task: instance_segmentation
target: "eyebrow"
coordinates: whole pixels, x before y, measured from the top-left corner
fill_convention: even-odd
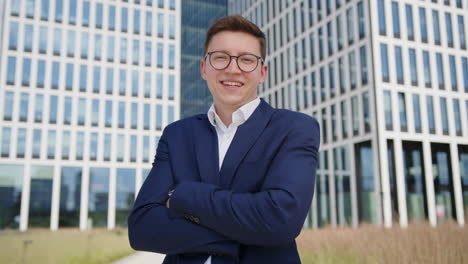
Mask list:
[[[259,55],[254,54],[256,53],[244,52],[240,52],[238,56],[243,55],[254,55],[260,57],[262,56]],[[228,51],[224,50],[215,50],[211,51],[208,52],[223,52],[229,55],[231,55]],[[233,54],[232,56],[234,56]]]

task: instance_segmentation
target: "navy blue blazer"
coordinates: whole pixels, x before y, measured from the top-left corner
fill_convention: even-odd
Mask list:
[[[167,254],[164,263],[201,264],[212,254],[212,264],[231,263],[251,264],[268,263],[288,264],[301,263],[294,238],[299,235],[312,200],[319,145],[319,126],[316,120],[305,114],[272,108],[263,100],[247,121],[239,126],[219,171],[217,133],[205,114],[184,119],[168,125],[161,136],[152,170],[141,188],[128,221],[129,238],[132,249]],[[170,201],[170,209],[166,208],[167,193],[174,188]]]

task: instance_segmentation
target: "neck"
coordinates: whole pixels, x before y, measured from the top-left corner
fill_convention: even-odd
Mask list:
[[[238,110],[233,108],[219,107],[215,105],[215,110],[217,114],[226,127],[230,127],[229,126],[232,122],[232,113]]]

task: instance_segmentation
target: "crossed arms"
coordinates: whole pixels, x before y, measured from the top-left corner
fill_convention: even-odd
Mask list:
[[[209,183],[184,181],[176,183],[172,172],[172,162],[169,151],[171,125],[164,132],[159,143],[156,157],[150,174],[141,189],[128,221],[130,242],[133,249],[170,254],[193,253],[221,254],[237,258],[240,245],[272,246],[290,244],[300,232],[312,198],[319,141],[319,129],[316,121],[304,115],[298,115],[280,148],[273,159],[260,191],[255,193],[241,193],[223,189]],[[186,214],[199,216],[198,224],[181,217]],[[166,208],[167,193],[170,189],[175,189],[170,201],[170,209]]]

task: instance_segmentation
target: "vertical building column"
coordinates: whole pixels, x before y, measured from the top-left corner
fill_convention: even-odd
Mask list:
[[[109,198],[108,205],[108,229],[112,229],[115,228],[115,224],[116,196],[116,168],[111,168],[110,171],[109,191],[109,195],[108,200]]]
[[[25,163],[24,169],[23,182],[23,188],[21,200],[20,217],[20,221],[19,230],[22,231],[26,231],[28,226],[28,222],[30,198],[30,182],[31,178],[30,171],[30,167],[29,163]]]
[[[377,199],[376,206],[376,215],[377,225],[381,225],[383,221],[382,218],[383,218],[382,213],[383,215],[382,201],[383,197],[382,196],[382,192],[381,181],[380,177],[376,176],[374,177],[375,183],[374,181],[375,190],[374,192]],[[373,171],[374,175],[379,175],[380,170],[379,157],[380,157],[379,152],[383,152],[379,147],[378,141],[375,136],[371,141],[372,154],[373,164]]]
[[[136,169],[135,182],[135,200],[137,196],[139,192],[139,191],[141,188],[143,181],[143,170],[141,167]]]
[[[337,220],[336,207],[337,209],[335,182],[335,174],[333,160],[333,150],[331,147],[328,152],[328,162],[329,174],[328,172],[329,178],[329,186],[330,208],[330,222],[332,227],[336,227],[337,225]]]
[[[318,220],[317,203],[317,192],[316,194],[317,186],[315,181],[314,186],[315,184],[314,193],[314,197],[312,201],[312,208],[311,206],[312,214],[312,227],[315,229],[319,228],[318,227]],[[317,178],[317,175],[316,176]]]
[[[387,151],[387,147],[388,149],[386,138],[381,137],[377,140],[381,141],[379,143],[380,148],[378,155],[380,163],[379,172],[381,176],[381,185],[383,217],[383,223],[386,228],[392,227],[392,214],[391,195],[389,173],[389,169]]]
[[[350,185],[351,195],[352,217],[352,226],[354,227],[358,227],[359,223],[358,206],[357,202],[357,198],[356,175],[356,163],[355,148],[354,144],[350,144],[350,163],[352,162],[354,164],[350,164],[350,182],[351,186]]]
[[[426,195],[428,211],[428,216],[430,224],[435,227],[437,224],[436,212],[435,207],[435,195],[433,177],[432,158],[430,142],[429,140],[423,140],[423,155],[424,169],[425,173],[424,177],[426,185]]]
[[[406,190],[405,186],[404,167],[403,156],[402,143],[401,139],[395,138],[394,140],[395,162],[395,174],[397,187],[398,205],[400,218],[399,221],[401,227],[406,228],[408,225],[407,207],[406,202]]]
[[[51,230],[57,230],[58,228],[59,217],[60,195],[60,188],[61,178],[60,171],[61,167],[57,164],[55,164],[54,169],[53,182],[52,191],[52,195],[51,216],[51,222],[50,226]]]
[[[456,211],[457,221],[460,226],[464,226],[464,212],[462,192],[461,179],[458,148],[457,144],[452,142],[450,145],[450,153],[451,159],[452,175],[453,185]]]
[[[89,166],[83,166],[82,169],[82,177],[81,194],[80,215],[80,230],[85,230],[89,228],[88,223],[88,208],[89,190],[89,186],[90,170]]]

